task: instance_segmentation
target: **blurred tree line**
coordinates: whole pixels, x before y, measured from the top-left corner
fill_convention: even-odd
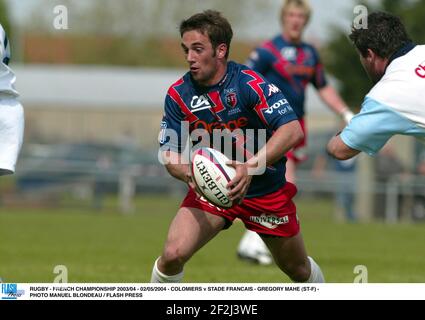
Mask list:
[[[337,78],[340,82],[340,92],[345,100],[349,103],[352,108],[357,111],[361,104],[366,93],[372,88],[373,84],[368,78],[359,60],[359,57],[347,34],[340,30],[335,30],[331,39],[324,51],[324,60],[327,70]],[[410,36],[415,43],[421,44],[425,43],[425,28],[423,22],[425,15],[425,1],[421,0],[382,0],[378,2],[366,2],[362,1],[358,3],[364,5],[369,9],[369,12],[377,10],[383,10],[399,16],[404,23]]]
[[[234,27],[241,29],[248,24],[253,23],[259,18],[245,19],[249,13],[262,11],[270,12],[275,0],[245,0],[242,7],[240,1],[216,0],[180,0],[176,1],[164,0],[93,0],[84,2],[72,0],[41,0],[39,5],[33,11],[29,20],[33,22],[27,26],[26,34],[31,33],[33,40],[25,44],[27,60],[34,53],[27,50],[38,50],[36,54],[39,58],[43,54],[39,52],[41,43],[46,43],[60,36],[71,41],[55,43],[52,50],[61,51],[53,48],[59,44],[72,54],[68,55],[73,59],[70,63],[95,64],[162,67],[185,67],[178,35],[178,26],[182,18],[209,8],[215,8],[225,14],[228,19],[232,21]],[[68,9],[69,30],[55,30],[52,26],[52,9],[58,5],[64,6]],[[236,60],[240,58],[244,61],[252,48],[252,43],[241,43],[241,46],[232,46],[232,58]],[[62,53],[57,51],[56,57]],[[63,62],[66,57],[58,61]],[[51,53],[52,59],[55,54]]]

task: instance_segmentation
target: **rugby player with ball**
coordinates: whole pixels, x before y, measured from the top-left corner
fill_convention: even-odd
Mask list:
[[[150,282],[174,283],[183,281],[184,266],[194,254],[221,231],[230,227],[236,218],[242,220],[246,228],[259,234],[269,249],[278,267],[294,281],[311,283],[324,282],[324,278],[319,266],[307,254],[301,233],[295,205],[291,199],[297,194],[296,187],[285,180],[285,153],[297,144],[304,136],[297,117],[283,93],[257,73],[247,67],[228,60],[230,45],[233,34],[230,24],[219,12],[207,10],[183,21],[180,26],[181,43],[190,71],[169,88],[165,101],[164,115],[161,125],[160,144],[165,166],[172,176],[188,184],[190,188],[170,226],[167,239],[161,256],[155,261]],[[192,164],[184,159],[186,141],[189,136],[195,145],[201,137],[203,142],[213,141],[215,134],[226,131],[234,135],[233,140],[239,149],[253,140],[258,147],[246,161],[237,161],[233,156],[227,165],[223,150],[201,148],[193,151]],[[227,191],[222,188],[222,178],[226,180]],[[265,137],[263,146],[259,140],[263,132]],[[247,135],[253,129],[255,134]],[[233,172],[226,166],[233,167]],[[213,173],[217,169],[222,171]]]

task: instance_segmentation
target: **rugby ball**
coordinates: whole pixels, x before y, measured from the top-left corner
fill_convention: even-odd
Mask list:
[[[228,196],[229,190],[227,189],[227,185],[236,175],[235,169],[226,164],[229,160],[225,155],[218,151],[207,147],[203,147],[195,151],[192,157],[192,164],[191,164],[193,179],[199,191],[206,200],[212,204],[221,208],[231,208],[234,202],[230,200]]]

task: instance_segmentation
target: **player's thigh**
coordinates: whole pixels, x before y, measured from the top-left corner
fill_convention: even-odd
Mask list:
[[[295,269],[306,264],[308,260],[306,251],[301,232],[296,235],[296,236],[288,238],[286,237],[262,237],[270,251],[273,256],[276,263],[281,269],[290,271]]]
[[[199,209],[193,208],[181,207],[172,222],[169,229],[166,245],[166,249],[171,247],[179,251],[180,254],[184,256],[190,256],[218,234],[224,227],[226,223],[224,218],[208,213]]]

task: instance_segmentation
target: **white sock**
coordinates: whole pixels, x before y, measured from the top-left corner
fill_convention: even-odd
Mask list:
[[[318,264],[310,257],[308,257],[311,267],[311,273],[309,279],[305,282],[308,283],[324,283],[325,281],[324,276]]]
[[[171,276],[166,275],[160,271],[159,270],[157,266],[157,265],[159,258],[155,261],[154,266],[152,272],[151,281],[149,282],[154,283],[181,283],[184,275],[183,270],[181,273]]]

